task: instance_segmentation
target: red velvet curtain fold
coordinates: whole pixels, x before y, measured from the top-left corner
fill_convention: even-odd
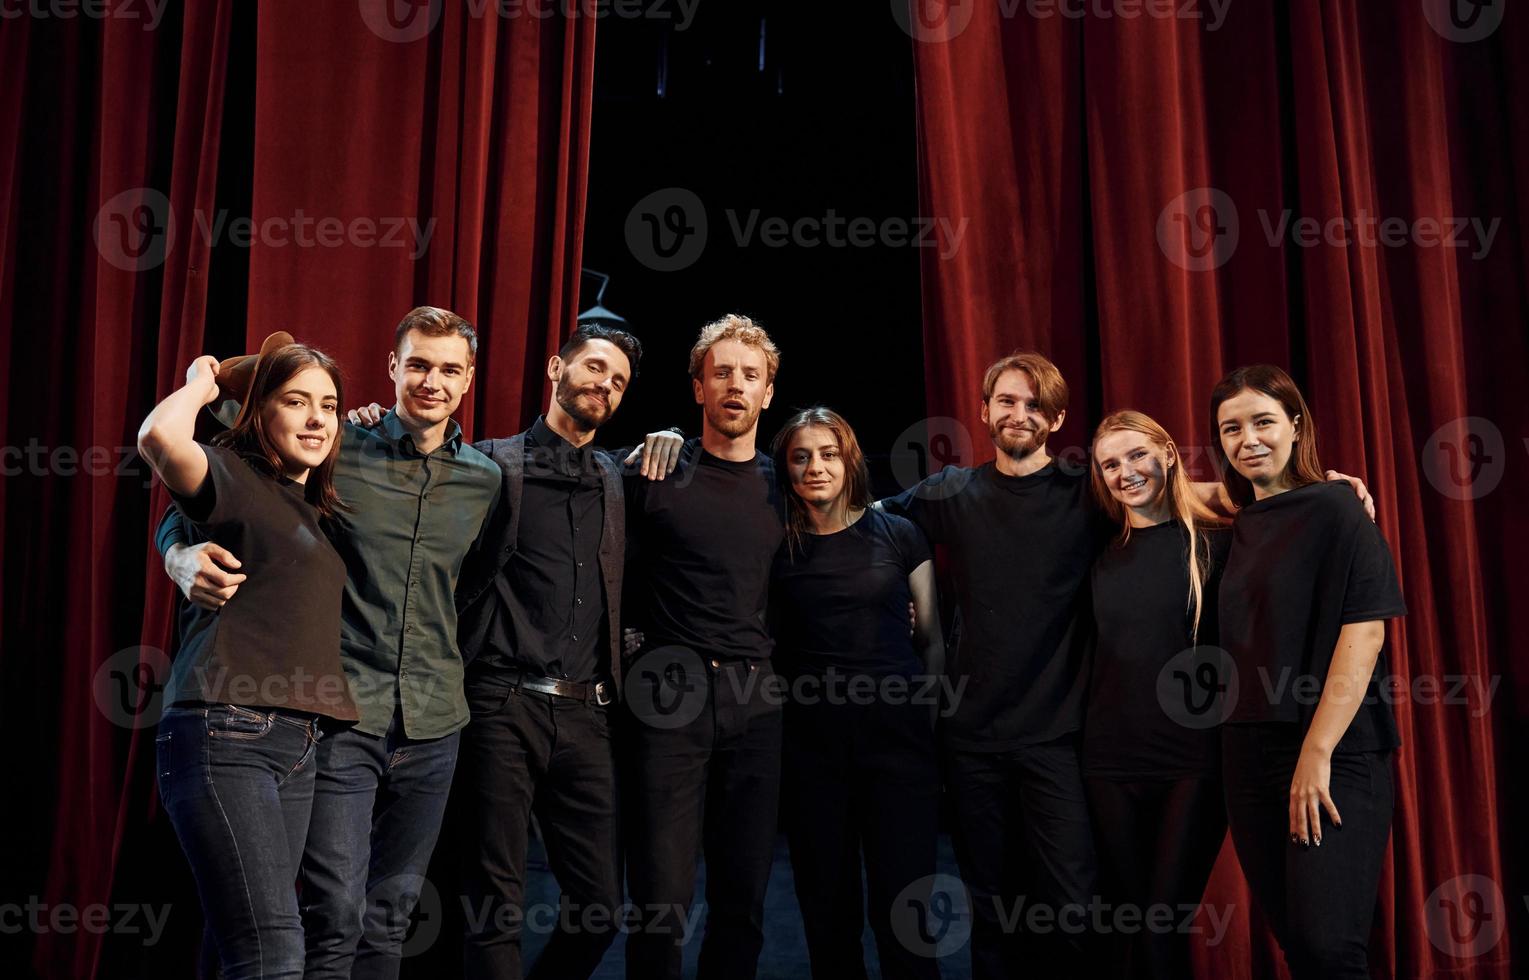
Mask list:
[[[151,4],[107,3],[103,13],[60,17],[47,5],[0,21],[0,337],[11,363],[7,397],[0,402],[7,470],[0,491],[7,554],[0,568],[6,648],[0,667],[8,692],[0,728],[19,745],[56,745],[56,751],[27,752],[16,779],[31,799],[29,844],[6,857],[6,899],[55,907],[174,902],[183,919],[195,904],[153,796],[153,730],[137,720],[154,687],[143,675],[170,646],[171,589],[147,545],[164,496],[143,494],[149,471],[131,457],[136,427],[153,403],[178,384],[196,353],[235,354],[279,328],[335,353],[347,374],[347,401],[391,399],[385,359],[400,315],[421,302],[452,308],[479,325],[481,341],[475,387],[460,416],[469,431],[518,431],[546,397],[540,368],[576,320],[593,80],[594,17],[501,16],[494,5],[270,2],[211,1],[170,7],[151,25]],[[189,974],[196,937],[146,948],[143,932],[37,931],[34,950],[7,953],[6,964],[51,976]]]
[[[929,414],[955,416],[968,428],[979,458],[992,456],[978,413],[983,367],[1017,345],[1048,352],[1074,385],[1073,408],[1059,442],[1078,461],[1101,414],[1129,406],[1149,412],[1177,435],[1194,472],[1209,480],[1207,394],[1225,369],[1262,360],[1289,366],[1312,402],[1326,465],[1367,477],[1402,576],[1410,613],[1393,633],[1393,661],[1407,692],[1395,706],[1405,746],[1398,757],[1398,806],[1372,943],[1372,964],[1386,976],[1509,976],[1507,923],[1522,918],[1514,812],[1522,814],[1523,792],[1514,783],[1514,722],[1525,706],[1525,644],[1508,634],[1512,595],[1524,593],[1525,518],[1508,501],[1527,470],[1529,414],[1520,395],[1529,382],[1523,259],[1525,143],[1523,54],[1529,25],[1510,10],[1492,30],[1461,29],[1443,4],[979,4],[913,0],[922,205],[926,214],[972,222],[954,257],[923,256]],[[1227,845],[1205,901],[1232,908],[1234,927],[1224,942],[1197,950],[1198,976],[1277,977],[1277,950],[1250,913],[1246,886]],[[1480,684],[1464,701],[1431,691]]]

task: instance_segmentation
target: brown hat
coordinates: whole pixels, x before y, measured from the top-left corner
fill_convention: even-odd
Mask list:
[[[216,377],[220,392],[220,401],[209,406],[209,410],[225,427],[233,428],[242,404],[248,397],[259,362],[266,355],[284,346],[295,343],[293,336],[284,331],[278,331],[266,336],[257,354],[237,356],[221,361]]]

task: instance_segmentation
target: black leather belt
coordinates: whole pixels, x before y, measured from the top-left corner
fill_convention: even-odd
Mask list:
[[[523,690],[548,694],[584,702],[591,702],[598,705],[609,705],[614,700],[612,683],[603,680],[589,684],[579,683],[516,671],[512,671],[509,675],[510,686]]]

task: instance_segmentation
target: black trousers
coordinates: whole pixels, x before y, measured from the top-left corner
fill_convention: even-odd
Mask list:
[[[1222,730],[1222,754],[1228,816],[1235,849],[1254,898],[1269,921],[1294,978],[1369,978],[1367,949],[1382,864],[1391,828],[1394,794],[1390,751],[1333,754],[1328,790],[1343,822],[1339,830],[1323,810],[1320,848],[1290,843],[1288,808],[1290,787],[1303,736],[1295,725],[1225,725]]]
[[[1100,859],[1101,894],[1112,914],[1107,921],[1131,922],[1133,928],[1112,933],[1101,942],[1109,977],[1179,980],[1191,976],[1189,935],[1177,929],[1185,920],[1184,910],[1199,905],[1226,834],[1227,823],[1220,771],[1211,774],[1161,779],[1120,779],[1084,776]],[[1173,915],[1154,919],[1150,909],[1173,909]],[[1120,909],[1131,910],[1129,919],[1113,914]]]
[[[473,717],[463,732],[457,775],[464,841],[462,873],[465,921],[464,972],[467,977],[521,978],[521,938],[524,924],[554,930],[531,975],[555,978],[587,977],[595,970],[620,926],[619,844],[614,760],[607,708],[516,688],[503,674],[484,669],[469,676],[466,693]],[[549,862],[563,894],[553,927],[551,910],[523,908],[531,814],[535,813]]]
[[[1097,951],[1089,931],[1087,907],[1097,894],[1097,869],[1094,844],[1075,735],[1060,740],[987,753],[945,747],[945,769],[957,820],[956,850],[972,911],[971,955],[975,980],[1006,980],[1013,977],[1074,975]]]
[[[922,704],[830,703],[819,698],[811,703],[788,703],[785,716],[784,813],[797,896],[803,918],[813,977],[817,980],[853,980],[867,977],[861,940],[867,913],[876,943],[883,978],[936,978],[938,963],[910,946],[908,938],[916,935],[915,910],[904,890],[935,873],[939,798],[939,774],[930,707]],[[862,893],[862,849],[867,902]],[[894,915],[908,920],[893,928]]]
[[[629,750],[623,806],[628,833],[626,846],[628,891],[641,922],[627,938],[627,976],[633,980],[680,977],[684,945],[689,935],[698,857],[703,853],[706,866],[706,928],[699,959],[698,977],[749,980],[755,976],[763,939],[764,898],[772,864],[779,804],[782,725],[781,700],[765,691],[774,674],[768,661],[705,661],[705,701],[693,719],[676,727],[655,727],[626,712],[629,732],[622,738]]]

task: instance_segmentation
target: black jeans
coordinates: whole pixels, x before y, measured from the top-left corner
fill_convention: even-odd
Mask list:
[[[378,737],[347,729],[320,742],[312,824],[302,862],[302,917],[307,947],[306,979],[356,980],[398,977],[403,957],[412,951],[405,946],[413,910],[425,896],[433,906],[442,898],[424,876],[440,830],[457,755],[459,732],[435,739],[413,740],[402,735],[401,714],[396,713],[386,736]],[[436,908],[427,911],[439,922],[440,911]]]
[[[705,703],[693,720],[674,728],[653,727],[626,711],[630,754],[623,806],[626,822],[628,891],[642,921],[627,941],[627,976],[633,980],[680,977],[699,854],[704,853],[706,868],[706,929],[699,960],[700,979],[752,980],[763,943],[764,898],[769,877],[778,822],[782,728],[780,699],[765,691],[774,674],[768,661],[706,661]]]
[[[783,775],[784,815],[794,877],[813,974],[817,980],[852,980],[867,977],[861,939],[868,910],[883,978],[937,978],[938,964],[898,938],[918,935],[910,921],[894,930],[893,915],[909,918],[918,914],[903,891],[935,873],[938,825],[939,773],[930,706],[916,703],[830,703],[820,700],[813,703],[790,702],[786,707]],[[862,847],[867,901],[862,895]],[[905,907],[893,908],[901,896]]]
[[[1113,977],[1176,980],[1192,976],[1189,936],[1176,928],[1186,919],[1183,910],[1199,904],[1225,838],[1227,823],[1220,771],[1214,773],[1162,779],[1084,777],[1099,850],[1102,896],[1111,912],[1109,921],[1139,923],[1139,927],[1109,936],[1102,944],[1108,949],[1107,974]],[[1173,916],[1155,920],[1152,909],[1173,909]],[[1131,919],[1116,918],[1115,910],[1131,909]]]
[[[223,979],[302,977],[304,941],[295,884],[313,807],[316,750],[321,738],[318,719],[278,710],[245,708],[232,705],[173,706],[163,714],[155,740],[159,793],[193,872],[208,929],[216,946]]]
[[[535,813],[553,873],[563,892],[554,933],[532,969],[532,977],[586,978],[596,969],[615,935],[621,903],[615,773],[608,713],[615,709],[516,688],[505,674],[487,669],[470,674],[465,691],[473,718],[463,733],[457,789],[467,843],[461,850],[466,922],[464,973],[469,977],[518,978],[522,976],[521,947],[527,854],[531,816]],[[530,920],[534,925],[547,919],[539,914]]]
[[[1097,893],[1097,871],[1093,837],[1081,774],[1077,738],[1070,736],[1060,740],[993,752],[976,752],[945,747],[945,767],[957,820],[956,849],[964,883],[969,891],[972,915],[971,952],[975,980],[995,980],[1019,976],[1065,976],[1079,971],[1079,955],[1095,956],[1095,943],[1086,930],[1088,905]]]
[[[1391,830],[1394,796],[1390,751],[1335,753],[1331,760],[1329,793],[1342,819],[1342,829],[1334,828],[1323,809],[1320,847],[1291,844],[1289,830],[1289,792],[1303,737],[1295,725],[1223,725],[1222,752],[1228,818],[1237,855],[1254,898],[1270,923],[1293,978],[1369,977],[1367,947],[1383,859]]]

